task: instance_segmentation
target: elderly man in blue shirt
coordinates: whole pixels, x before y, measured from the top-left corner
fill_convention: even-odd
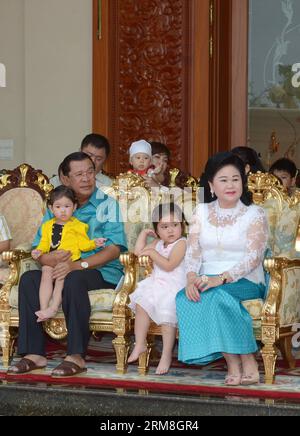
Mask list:
[[[115,289],[123,273],[119,258],[120,253],[127,250],[126,240],[118,203],[95,188],[95,166],[89,156],[81,152],[76,152],[66,157],[60,166],[64,177],[64,184],[74,190],[78,201],[78,207],[74,214],[75,217],[89,226],[88,234],[90,239],[101,238],[106,238],[105,247],[86,253],[82,253],[82,259],[73,263],[70,258],[70,253],[61,250],[42,255],[39,259],[41,265],[48,265],[54,268],[53,279],[65,279],[64,284],[62,306],[66,321],[68,332],[68,338],[67,355],[64,361],[51,372],[54,377],[62,377],[71,376],[86,371],[84,358],[87,348],[90,335],[89,329],[90,305],[88,292],[97,289]],[[19,326],[18,353],[24,356],[19,362],[8,369],[9,374],[22,374],[46,367],[47,363],[45,348],[45,338],[43,328],[37,321],[35,313],[39,308],[39,290],[41,279],[41,271],[31,271],[24,274],[21,278],[19,288],[19,313],[20,319]],[[53,216],[49,210],[45,214],[43,222],[50,220]],[[38,245],[41,236],[40,229],[34,241],[33,247]]]

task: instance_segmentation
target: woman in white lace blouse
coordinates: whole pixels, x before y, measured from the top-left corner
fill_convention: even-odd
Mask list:
[[[257,350],[257,345],[254,337],[251,316],[240,302],[264,297],[265,289],[264,273],[262,264],[268,237],[268,227],[264,209],[249,204],[244,163],[231,153],[220,153],[209,160],[205,170],[213,201],[208,204],[201,204],[196,208],[190,228],[186,258],[187,280],[187,287],[177,295],[177,313],[179,328],[179,360],[192,364],[205,364],[224,356],[228,367],[228,374],[225,380],[226,385],[247,385],[259,382],[258,368],[254,355]]]

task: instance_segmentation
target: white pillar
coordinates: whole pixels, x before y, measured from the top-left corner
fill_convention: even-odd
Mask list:
[[[4,64],[0,63],[0,87],[6,87],[6,69]]]

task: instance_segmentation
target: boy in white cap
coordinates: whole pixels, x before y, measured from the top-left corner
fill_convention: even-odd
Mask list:
[[[141,177],[149,175],[150,177],[153,172],[155,167],[152,164],[152,150],[151,146],[147,141],[143,140],[138,140],[140,141],[133,142],[129,150],[130,158],[130,163],[132,167],[131,172],[141,176]]]

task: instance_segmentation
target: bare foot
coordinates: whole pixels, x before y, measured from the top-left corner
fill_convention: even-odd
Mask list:
[[[139,359],[139,356],[147,350],[147,347],[145,345],[141,346],[135,345],[135,346],[131,354],[128,359],[128,363],[130,363],[134,362]]]
[[[34,313],[38,316],[37,322],[43,322],[49,319],[54,317],[56,315],[57,311],[57,309],[50,307],[46,308],[48,309],[41,310]]]
[[[166,356],[162,355],[158,366],[156,370],[156,374],[159,375],[163,375],[168,373],[171,365],[172,360],[172,356]]]

